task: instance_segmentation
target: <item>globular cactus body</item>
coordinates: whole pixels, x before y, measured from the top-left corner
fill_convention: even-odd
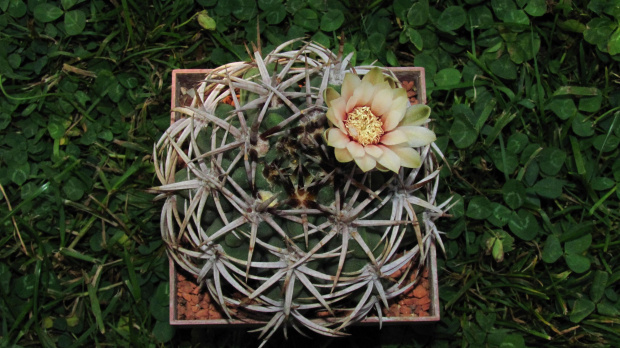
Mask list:
[[[412,286],[405,276],[393,280],[388,275],[408,264],[414,269],[424,262],[423,256],[438,233],[433,221],[443,214],[443,206],[435,207],[438,170],[429,146],[422,148],[422,167],[412,169],[403,168],[397,173],[377,170],[364,173],[352,163],[339,163],[323,137],[328,125],[323,93],[331,81],[342,81],[347,60],[340,61],[329,51],[314,44],[306,44],[298,51],[282,52],[283,45],[263,59],[257,52],[253,63],[235,63],[213,70],[199,87],[192,105],[174,110],[185,115],[168,129],[155,148],[156,170],[163,185],[156,188],[166,200],[162,212],[162,234],[171,256],[180,267],[196,275],[224,310],[231,305],[258,314],[252,318],[266,322],[263,333],[267,339],[280,326],[304,327],[324,335],[340,336],[344,327],[365,317],[376,307],[379,316],[388,299],[399,295]],[[329,312],[328,318],[315,319],[315,313]],[[357,67],[357,73],[366,73],[369,67]],[[397,79],[386,70],[386,76]]]

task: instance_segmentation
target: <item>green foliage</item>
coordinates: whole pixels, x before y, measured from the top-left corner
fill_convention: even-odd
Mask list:
[[[615,0],[568,1],[514,0],[430,2],[426,0],[365,1],[245,0],[152,1],[0,0],[0,183],[2,190],[0,197],[0,346],[145,346],[171,343],[210,343],[214,346],[246,346],[254,337],[238,331],[172,330],[166,321],[167,260],[159,236],[159,208],[144,190],[156,183],[150,160],[152,145],[169,123],[169,92],[171,68],[211,68],[247,57],[244,44],[256,43],[259,30],[264,53],[288,39],[305,35],[335,49],[344,34],[344,55],[354,51],[353,64],[412,65],[424,67],[435,132],[450,168],[443,166],[441,196],[456,195],[450,221],[438,227],[447,233],[445,257],[439,256],[442,320],[434,330],[413,334],[407,329],[352,330],[353,336],[331,343],[341,345],[406,347],[431,346],[619,346],[620,336],[614,326],[620,313],[618,254],[620,101],[617,72],[620,53],[620,13]],[[302,337],[290,337],[302,346]]]
[[[408,25],[403,32],[410,38],[409,28],[428,31],[422,38],[423,44],[401,40],[415,56],[415,64],[425,66],[439,141],[444,136],[449,144],[440,147],[454,167],[451,173],[444,171],[450,189],[464,195],[464,214],[454,213],[453,221],[444,227],[448,237],[446,266],[460,279],[441,285],[448,317],[466,302],[470,307],[467,316],[461,313],[463,339],[469,346],[494,345],[495,336],[483,334],[473,320],[481,313],[493,314],[499,300],[504,308],[521,312],[524,318],[533,315],[533,306],[522,301],[522,296],[554,299],[551,305],[541,303],[540,322],[498,321],[504,330],[519,329],[520,345],[533,344],[540,338],[562,345],[555,334],[578,323],[598,331],[597,321],[616,312],[617,297],[607,302],[604,292],[610,288],[608,280],[618,269],[612,265],[616,257],[602,253],[616,247],[616,233],[611,231],[618,221],[617,166],[618,143],[616,131],[618,108],[616,93],[600,67],[610,64],[615,68],[618,55],[608,47],[614,47],[615,14],[608,2],[559,2],[498,0],[489,2],[467,1],[459,8],[468,14],[468,20],[460,27],[457,13],[448,2],[429,10],[426,1],[416,1],[399,17]],[[546,29],[554,15],[559,21],[553,34]],[[606,331],[609,342],[617,342],[619,336]],[[452,17],[452,23],[442,22],[441,17]],[[486,286],[494,290],[472,290]],[[494,303],[487,307],[480,299]],[[606,103],[605,96],[615,96]]]

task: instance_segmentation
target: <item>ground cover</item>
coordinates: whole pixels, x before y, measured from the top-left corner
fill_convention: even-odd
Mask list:
[[[244,347],[256,337],[242,330],[210,329],[174,329],[168,325],[167,260],[159,235],[159,209],[146,189],[157,184],[151,159],[152,145],[168,124],[172,68],[209,68],[248,57],[246,49],[257,43],[257,30],[266,52],[285,40],[303,35],[334,49],[344,36],[344,53],[355,51],[355,63],[425,67],[429,100],[437,143],[448,160],[442,174],[442,197],[454,195],[461,200],[443,224],[445,255],[439,257],[442,322],[430,328],[354,328],[345,340],[313,339],[313,346],[451,347],[456,346],[618,346],[620,331],[618,211],[620,174],[620,75],[620,8],[615,0],[559,1],[530,0],[456,1],[235,0],[159,1],[0,0],[0,346],[215,346]],[[307,346],[302,337],[292,336],[288,345]],[[283,346],[282,337],[275,337],[267,346]]]

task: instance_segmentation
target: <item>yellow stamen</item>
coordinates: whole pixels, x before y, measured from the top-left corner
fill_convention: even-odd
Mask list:
[[[383,124],[380,118],[374,115],[369,106],[364,106],[362,107],[357,107],[347,115],[347,119],[345,121],[345,126],[347,129],[350,136],[360,144],[364,146],[378,144],[384,132],[383,128]]]

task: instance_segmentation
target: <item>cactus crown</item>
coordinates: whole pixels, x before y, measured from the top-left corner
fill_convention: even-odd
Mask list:
[[[262,333],[267,339],[280,326],[304,327],[325,335],[340,336],[344,327],[367,316],[374,307],[388,306],[388,299],[397,296],[410,287],[407,272],[395,279],[386,276],[407,265],[411,274],[425,261],[424,256],[438,232],[433,221],[443,214],[444,205],[434,206],[439,168],[428,145],[421,149],[421,168],[402,169],[397,173],[377,171],[362,172],[354,163],[345,164],[338,161],[324,137],[328,124],[324,94],[331,81],[342,81],[350,56],[341,61],[329,51],[310,42],[297,51],[283,52],[293,42],[286,42],[264,58],[257,52],[252,63],[232,63],[213,70],[201,84],[191,105],[173,109],[186,116],[171,125],[155,147],[155,167],[162,186],[155,188],[165,200],[162,212],[162,234],[170,255],[180,267],[196,275],[227,314],[233,316],[232,307],[259,314],[252,318],[266,322]],[[361,128],[364,110],[359,109],[360,118],[350,117],[349,126]],[[327,311],[330,319],[314,319],[317,311]],[[368,72],[370,67],[356,67],[358,73]],[[385,71],[391,82],[396,77]]]

